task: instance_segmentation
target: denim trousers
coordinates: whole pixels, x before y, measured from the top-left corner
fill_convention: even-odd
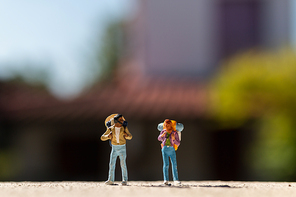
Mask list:
[[[175,181],[179,180],[178,177],[177,165],[176,154],[174,147],[170,146],[169,147],[165,146],[162,148],[163,166],[163,171],[164,181],[169,181],[169,175],[168,171],[169,167],[169,158],[170,158],[172,166],[173,181],[174,180]]]
[[[122,181],[127,181],[128,179],[126,161],[126,146],[125,144],[123,145],[112,145],[112,148],[110,156],[109,171],[108,180],[114,182],[115,170],[115,169],[116,162],[118,155],[120,159],[120,163],[122,174]]]

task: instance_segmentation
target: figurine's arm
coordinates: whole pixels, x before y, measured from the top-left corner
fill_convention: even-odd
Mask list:
[[[180,144],[180,140],[179,139],[178,132],[174,132],[176,133],[172,136],[173,143],[177,145],[178,147]]]
[[[158,135],[158,140],[162,142],[163,142],[163,141],[165,138],[165,130],[162,130],[159,136]]]
[[[108,140],[112,138],[111,130],[112,129],[108,128],[105,133],[101,136],[101,140],[104,141]]]
[[[125,139],[130,140],[132,139],[132,135],[129,131],[127,127],[125,129],[126,136],[125,134]]]

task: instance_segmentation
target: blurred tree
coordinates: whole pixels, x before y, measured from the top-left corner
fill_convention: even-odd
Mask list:
[[[100,81],[105,81],[113,78],[114,72],[124,54],[124,50],[126,46],[126,37],[124,25],[126,24],[122,21],[115,21],[117,22],[110,23],[110,24],[107,28],[103,37],[103,42],[98,51],[96,58],[97,58],[97,62],[99,65],[99,74],[100,72],[99,77]]]
[[[11,62],[6,65],[7,68],[10,68],[9,72],[9,76],[5,79],[1,79],[1,80],[12,83],[25,84],[31,85],[33,87],[43,89],[47,89],[50,79],[50,73],[48,69],[46,68],[50,67],[50,64],[46,64],[41,62],[36,62],[29,60],[25,60],[21,62]]]
[[[240,127],[252,120],[256,120],[257,125],[256,130],[258,130],[256,139],[247,158],[250,165],[258,177],[263,180],[280,180],[291,181],[296,180],[296,122],[294,117],[296,117],[296,56],[295,51],[286,48],[275,52],[251,51],[237,56],[225,62],[211,84],[211,102],[210,113],[220,124],[220,126],[228,128]]]

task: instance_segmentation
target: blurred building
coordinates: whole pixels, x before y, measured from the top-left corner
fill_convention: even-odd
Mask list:
[[[69,101],[59,101],[42,90],[29,88],[26,86],[0,83],[0,128],[3,154],[7,152],[13,155],[4,161],[11,162],[10,168],[13,172],[5,180],[103,180],[107,178],[110,149],[108,142],[101,142],[99,138],[105,131],[104,119],[112,113],[122,113],[127,120],[129,129],[135,138],[127,142],[129,176],[130,180],[162,180],[162,163],[160,144],[157,140],[158,132],[157,125],[165,119],[170,118],[182,123],[186,126],[182,134],[181,145],[177,153],[179,176],[181,180],[205,180],[210,179],[233,180],[251,179],[243,162],[243,153],[251,137],[248,128],[228,131],[219,130],[206,115],[208,99],[207,83],[219,68],[220,61],[237,53],[255,47],[268,47],[276,48],[289,41],[289,0],[182,0],[140,0],[138,13],[134,20],[130,22],[127,30],[129,40],[126,55],[119,66],[114,79],[108,84],[100,83],[76,99]],[[120,180],[120,168],[117,164],[116,174],[117,180]]]
[[[192,76],[196,79],[198,77],[207,77],[215,71],[221,60],[242,51],[255,47],[277,47],[289,43],[291,23],[289,6],[291,2],[288,0],[273,0],[269,1],[263,0],[207,0],[191,1],[163,0],[159,1],[155,0],[140,0],[140,12],[133,30],[131,39],[134,40],[134,49],[133,54],[136,54],[136,58],[143,72],[147,74],[156,75],[172,75],[186,77]]]

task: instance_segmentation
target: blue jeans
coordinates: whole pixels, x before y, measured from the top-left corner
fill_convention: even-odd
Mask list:
[[[109,180],[113,182],[114,182],[115,168],[116,160],[119,155],[121,168],[122,174],[122,181],[127,181],[128,179],[127,171],[126,160],[126,145],[112,145],[112,148],[110,156],[109,170],[109,174],[108,179]]]
[[[163,171],[164,181],[169,181],[169,175],[168,171],[169,167],[169,156],[171,161],[172,167],[173,180],[175,181],[179,180],[178,177],[177,165],[176,154],[174,147],[170,146],[169,147],[165,146],[162,148],[163,166]]]

